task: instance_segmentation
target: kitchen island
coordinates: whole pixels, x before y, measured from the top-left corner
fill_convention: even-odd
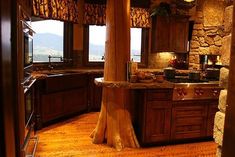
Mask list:
[[[111,88],[129,88],[132,92],[132,104],[134,108],[132,112],[133,122],[137,137],[141,145],[159,144],[194,141],[204,139],[209,139],[212,137],[213,133],[214,116],[218,109],[218,99],[221,88],[218,83],[218,81],[212,81],[200,83],[175,83],[164,80],[163,82],[141,83],[118,82],[104,81],[101,77],[94,80],[96,85]]]
[[[123,88],[130,89],[131,104],[130,111],[134,128],[138,139],[141,145],[158,144],[177,142],[194,141],[200,139],[207,139],[212,137],[214,115],[217,110],[219,93],[221,89],[219,86],[217,81],[213,81],[197,83],[176,83],[165,80],[146,83],[132,83],[125,81],[105,81],[101,78],[103,74],[102,70],[71,69],[67,70],[40,71],[33,75],[40,80],[38,86],[37,105],[36,109],[37,113],[36,117],[38,125],[45,126],[51,122],[71,115],[75,115],[93,110],[100,110],[102,87],[115,88]]]

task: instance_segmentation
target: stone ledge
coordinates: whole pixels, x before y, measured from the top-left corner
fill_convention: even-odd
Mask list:
[[[223,138],[224,126],[225,114],[221,112],[217,112],[215,116],[214,125],[214,133],[213,135],[215,142],[221,146],[222,146]]]
[[[227,104],[227,90],[221,90],[220,93],[219,99],[219,103],[218,107],[221,112],[224,113],[225,113]]]
[[[219,83],[220,87],[227,89],[228,87],[228,81],[229,69],[223,67],[223,68],[220,69],[220,78]]]

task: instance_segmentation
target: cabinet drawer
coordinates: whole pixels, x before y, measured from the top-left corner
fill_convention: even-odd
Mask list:
[[[73,74],[69,75],[60,75],[52,77],[47,77],[45,80],[45,87],[46,93],[50,93],[55,92],[67,90],[74,89],[87,86],[87,75],[85,74]]]
[[[147,100],[150,101],[166,100],[171,100],[172,98],[172,90],[170,89],[163,89],[159,90],[151,89],[147,91]]]
[[[204,117],[206,115],[205,106],[199,106],[201,105],[197,106],[196,105],[194,106],[190,106],[176,107],[174,108],[175,116],[176,117],[185,117],[183,118],[190,117],[199,117],[203,116]]]

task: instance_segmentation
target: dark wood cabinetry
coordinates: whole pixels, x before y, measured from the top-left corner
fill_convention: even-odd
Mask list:
[[[174,51],[172,52],[185,53],[187,52],[188,38],[189,26],[189,22],[188,17],[174,17],[173,19],[172,17],[171,32],[171,49]]]
[[[218,101],[212,101],[208,102],[209,105],[208,106],[207,125],[207,129],[206,136],[210,137],[211,136],[213,135],[214,121],[215,116],[216,112],[217,112],[219,111],[218,106]]]
[[[182,16],[172,16],[168,17],[162,16],[155,16],[153,17],[152,26],[152,53],[161,52],[174,52],[185,53],[187,52],[188,36],[189,22],[188,17]]]
[[[52,93],[48,94],[43,94],[42,97],[42,119],[42,123],[46,123],[47,122],[55,119],[60,117],[76,113],[83,111],[87,109],[87,89],[85,88],[77,88],[79,89],[75,89],[61,92]]]
[[[195,138],[205,137],[206,132],[207,118],[207,106],[206,102],[196,101],[181,101],[179,102],[175,102],[173,103],[172,114],[172,119],[171,138],[173,140],[177,140]]]
[[[162,16],[155,16],[152,21],[152,41],[151,43],[152,47],[152,51],[153,53],[158,52],[169,52],[171,50],[170,43],[171,39],[170,36],[171,24],[170,19]]]
[[[95,73],[93,74],[89,74],[89,78],[88,91],[89,89],[88,94],[88,110],[91,111],[99,111],[101,107],[102,93],[102,87],[97,87],[99,86],[95,85],[94,80],[96,78],[103,77],[103,73]]]
[[[138,99],[137,103],[138,105],[138,116],[136,125],[136,129],[137,133],[140,143],[144,145],[148,144],[159,143],[165,143],[182,141],[200,139],[204,139],[210,137],[212,137],[213,133],[214,118],[215,114],[218,110],[218,99],[210,100],[190,100],[176,101],[172,101],[172,89],[148,89],[146,90],[140,90],[135,92]]]
[[[139,98],[141,98],[139,106],[139,117],[137,125],[141,128],[139,131],[140,142],[143,144],[147,144],[161,142],[165,142],[170,140],[171,118],[171,111],[172,105],[171,101],[172,95],[172,89],[150,89],[143,92],[143,91],[138,94]]]
[[[169,141],[170,139],[170,129],[171,125],[170,121],[171,113],[171,103],[166,101],[153,101],[147,103],[146,115],[147,115],[145,120],[146,124],[144,134],[145,132],[144,140],[148,143],[154,142]]]
[[[41,128],[42,125],[48,122],[64,117],[85,111],[87,110],[88,90],[88,78],[87,74],[70,74],[68,75],[67,75],[50,76],[42,80],[39,80],[39,82],[37,86],[37,117],[37,128]]]

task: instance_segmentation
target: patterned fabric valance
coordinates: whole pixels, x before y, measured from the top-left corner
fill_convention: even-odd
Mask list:
[[[84,24],[95,25],[105,25],[106,21],[106,6],[104,5],[97,4],[93,4],[85,3],[84,8]],[[132,6],[130,14],[131,26],[131,27],[148,28],[150,27],[150,14],[148,10],[149,9],[141,8],[133,8]]]
[[[78,6],[76,1],[72,0],[33,0],[33,15],[39,17],[48,19],[52,19],[71,22],[78,23]]]
[[[91,4],[85,3],[84,8],[84,24],[95,25],[105,25],[106,21],[106,7],[105,5],[97,4]]]
[[[149,28],[150,26],[150,14],[148,10],[143,8],[131,8],[130,16],[131,22],[131,27]]]

